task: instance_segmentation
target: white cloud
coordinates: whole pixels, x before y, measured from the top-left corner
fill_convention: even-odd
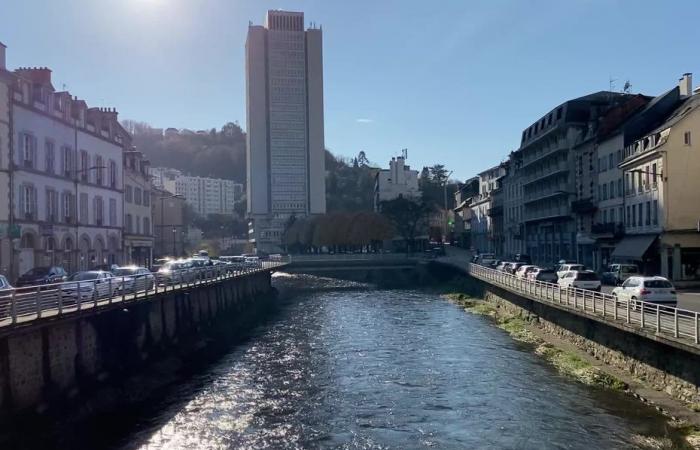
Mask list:
[[[367,118],[359,118],[355,120],[357,121],[355,122],[360,123],[372,123],[375,122],[371,119]]]

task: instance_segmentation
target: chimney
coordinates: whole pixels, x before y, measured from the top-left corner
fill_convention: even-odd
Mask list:
[[[0,44],[0,70],[6,70],[6,47],[1,41]]]
[[[682,97],[686,97],[692,95],[692,73],[686,73],[679,79],[679,83],[680,95]]]

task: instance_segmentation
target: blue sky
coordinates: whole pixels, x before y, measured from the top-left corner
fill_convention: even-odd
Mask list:
[[[364,149],[372,162],[386,165],[389,158],[407,147],[413,167],[442,162],[462,180],[500,161],[518,145],[521,130],[556,105],[569,98],[608,88],[611,76],[618,90],[630,79],[632,91],[653,95],[673,86],[683,72],[694,72],[700,82],[700,29],[697,25],[700,1],[581,0],[553,1],[536,0],[506,1],[331,0],[277,1],[247,0],[0,0],[0,40],[8,46],[8,67],[47,66],[53,69],[55,88],[66,87],[93,106],[116,106],[122,117],[148,122],[158,127],[217,128],[229,120],[245,124],[244,44],[249,20],[260,25],[267,9],[301,10],[324,29],[326,147],[338,154],[351,156]]]

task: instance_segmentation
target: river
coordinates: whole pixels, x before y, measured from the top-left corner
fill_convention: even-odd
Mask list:
[[[289,277],[275,280],[284,287],[314,283],[318,290],[306,290],[284,295],[279,313],[204,373],[194,376],[135,418],[135,426],[112,447],[124,449],[227,449],[328,448],[362,449],[463,448],[514,448],[531,449],[564,448],[635,448],[635,435],[663,436],[665,419],[624,394],[589,387],[562,376],[525,346],[512,340],[505,332],[435,295],[409,290],[375,290],[338,283],[331,290],[325,280]]]

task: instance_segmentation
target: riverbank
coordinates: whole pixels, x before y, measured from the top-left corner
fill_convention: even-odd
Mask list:
[[[640,448],[677,448],[681,445],[687,448],[700,448],[700,415],[692,405],[685,405],[646,384],[628,373],[606,364],[580,349],[570,342],[550,332],[540,324],[536,317],[521,314],[518,308],[498,301],[479,299],[460,292],[443,292],[443,297],[463,308],[467,312],[488,317],[498,327],[510,334],[512,338],[531,346],[534,353],[545,359],[561,373],[585,384],[607,389],[624,392],[653,407],[668,418],[668,425],[684,436],[684,442],[674,442],[670,439],[663,439],[638,436],[637,440]]]

